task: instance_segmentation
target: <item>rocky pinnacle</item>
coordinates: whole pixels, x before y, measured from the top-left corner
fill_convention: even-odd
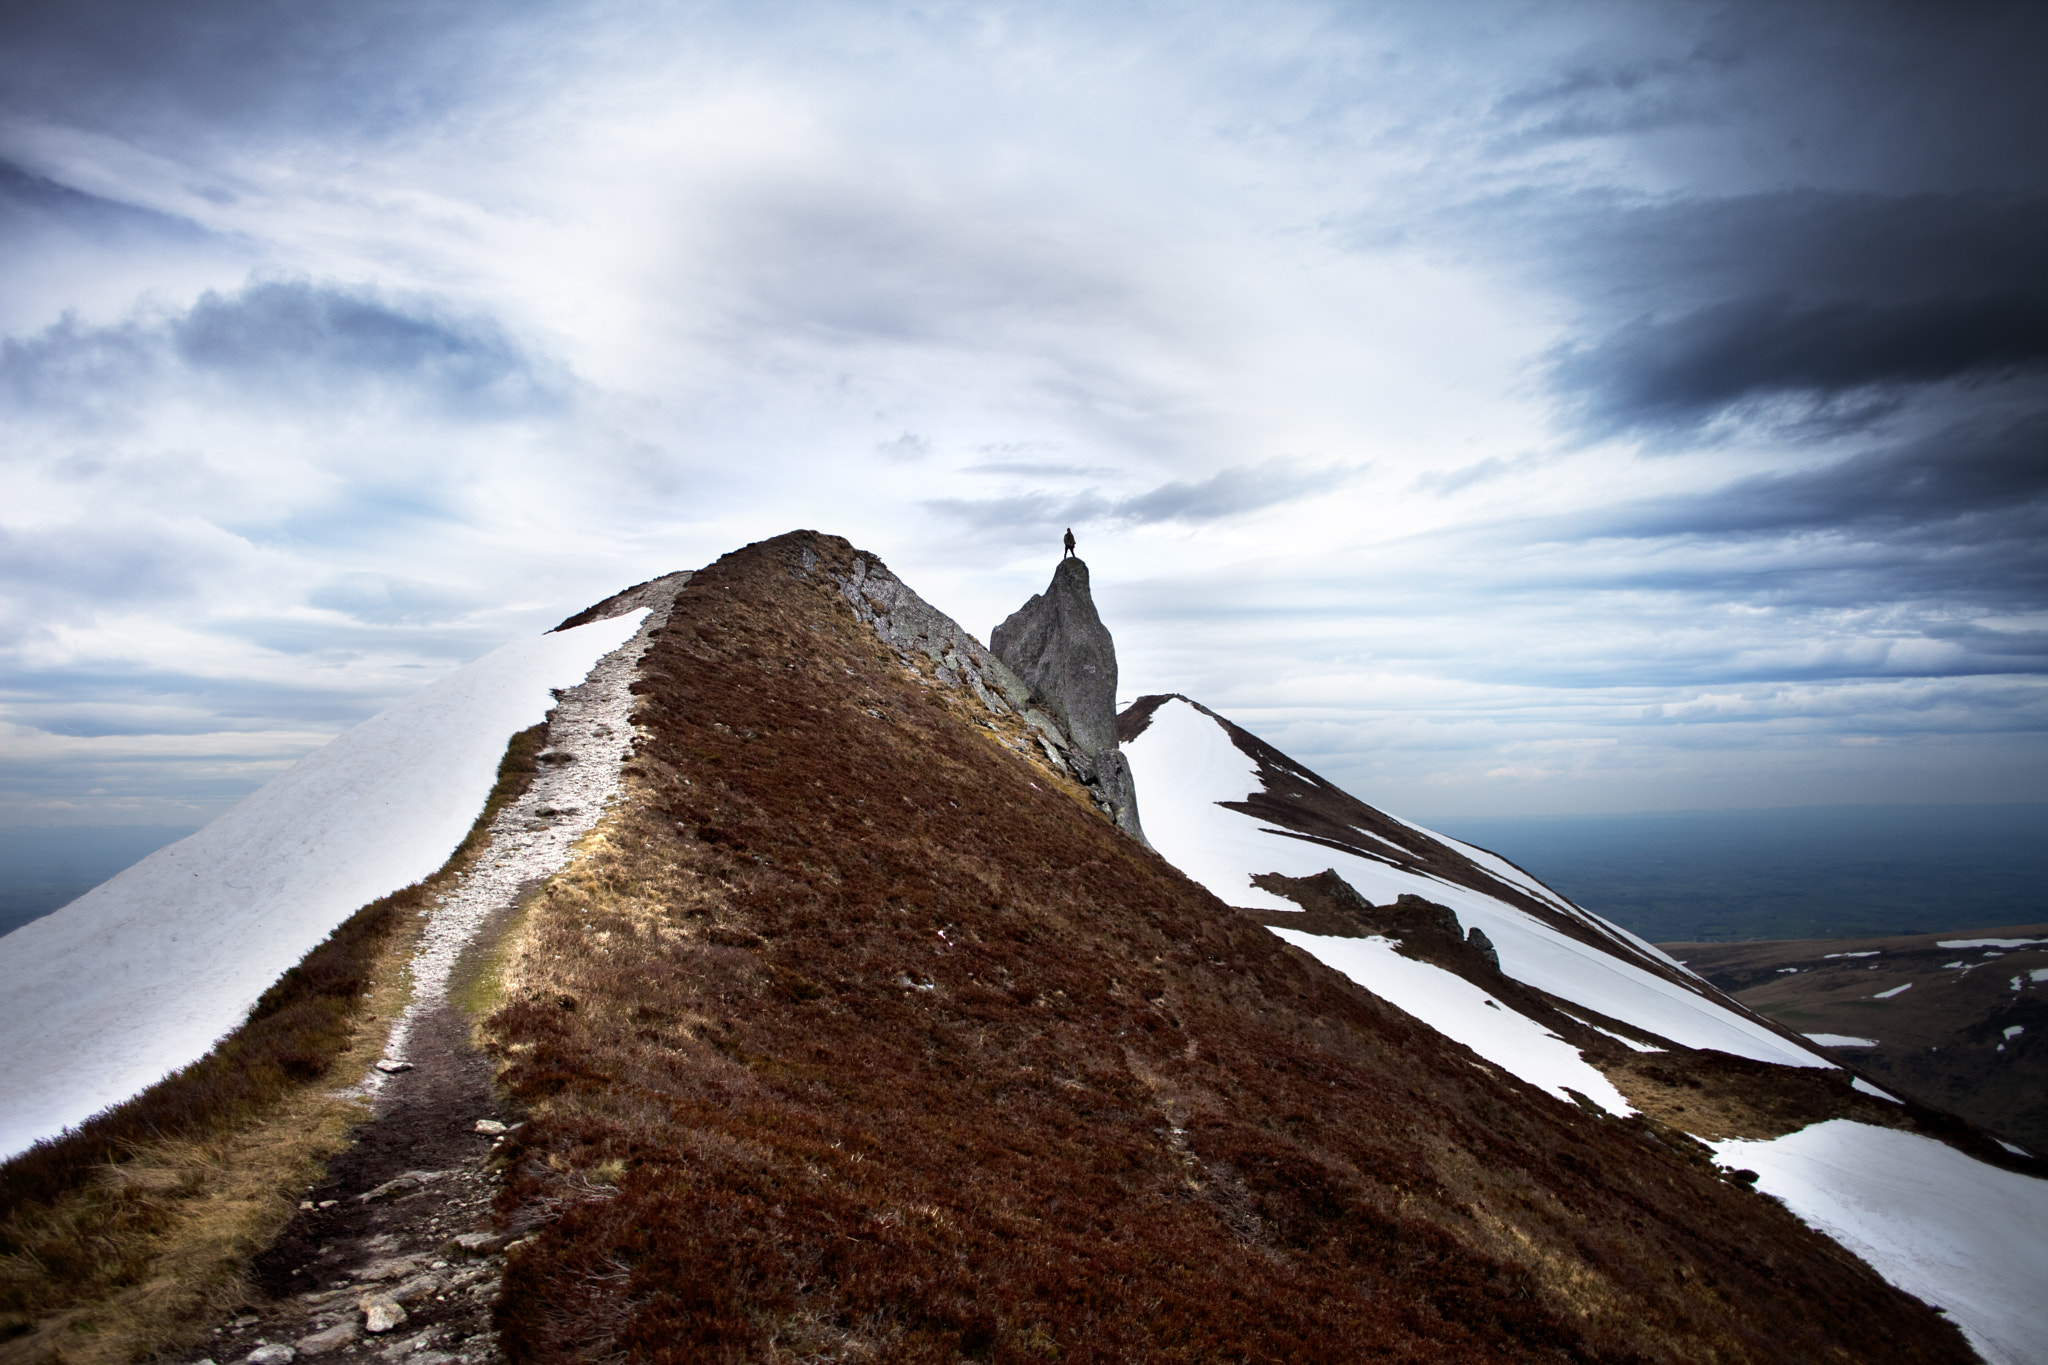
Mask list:
[[[1031,688],[1033,696],[1057,716],[1093,770],[1083,777],[1112,811],[1117,825],[1142,839],[1134,788],[1128,766],[1118,749],[1115,702],[1118,674],[1113,640],[1093,604],[1087,564],[1077,556],[1062,559],[1045,593],[1035,595],[991,633],[991,651]]]

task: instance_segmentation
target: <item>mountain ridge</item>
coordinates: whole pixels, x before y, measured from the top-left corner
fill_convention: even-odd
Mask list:
[[[1080,801],[1046,786],[1047,755],[960,674],[941,681],[932,652],[902,650],[843,605],[857,555],[844,541],[804,533],[751,546],[700,572],[649,653],[640,722],[648,732],[605,845],[536,907],[508,976],[517,999],[487,1026],[510,1092],[533,1113],[514,1144],[503,1216],[557,1210],[508,1273],[506,1343],[518,1359],[805,1353],[932,1359],[1326,1357],[1333,1341],[1443,1359],[1828,1358],[1842,1346],[1897,1358],[1968,1358],[1947,1327],[1770,1203],[1640,1139],[1643,1127],[1589,1116],[1476,1064],[1468,1053],[1238,916]]]
[[[1437,878],[1438,894],[1375,906],[1333,868],[1266,877],[1226,900],[1119,826],[1073,734],[1011,669],[867,554],[836,537],[797,531],[627,590],[565,620],[565,630],[647,604],[634,594],[674,585],[673,607],[639,629],[618,790],[568,864],[525,891],[504,938],[484,959],[477,1038],[496,1066],[507,1128],[464,1167],[498,1183],[495,1219],[476,1231],[503,1270],[496,1336],[511,1359],[1329,1359],[1332,1349],[1420,1360],[1965,1360],[1972,1354],[1952,1324],[1727,1170],[1688,1113],[1727,1111],[1738,1134],[1881,1105],[1830,1064],[1797,1068],[1703,1052],[1656,1054],[1628,1018],[1518,989],[1528,934],[1458,932],[1479,891]],[[1430,859],[1478,885],[1516,890],[1515,916],[1584,914],[1525,874],[1463,845],[1418,861],[1415,829],[1390,817],[1371,847],[1354,811],[1288,806],[1291,781],[1327,807],[1322,780],[1277,750],[1245,769],[1270,799],[1220,802],[1221,819],[1310,821],[1274,847],[1307,850],[1414,879]],[[1452,981],[1488,1019],[1549,1009],[1552,1053],[1599,1058],[1625,1087],[1573,1094],[1531,1079],[1330,962],[1330,943]],[[282,1243],[332,1267],[337,1218],[309,1198]],[[1231,900],[1279,905],[1340,936],[1264,927]],[[427,1257],[450,1229],[425,1212],[389,1233]],[[307,1316],[280,1298],[225,1336]],[[1579,950],[1628,943],[1587,916]],[[321,1199],[360,1197],[346,1158]],[[1741,1089],[1780,1072],[1793,1077],[1741,1110]],[[1167,829],[1184,818],[1185,793],[1157,789]],[[509,838],[548,813],[520,807],[499,820]],[[1190,703],[1165,723],[1229,724]],[[488,1337],[471,1336],[460,1358],[494,1359]]]

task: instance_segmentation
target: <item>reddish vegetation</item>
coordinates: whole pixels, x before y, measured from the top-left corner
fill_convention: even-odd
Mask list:
[[[846,542],[800,533],[738,551],[692,579],[646,660],[641,721],[651,729],[609,844],[540,898],[513,973],[520,993],[488,1026],[512,1096],[534,1113],[517,1140],[502,1212],[540,1236],[512,1256],[499,1320],[516,1360],[1404,1360],[1761,1361],[1970,1360],[1958,1333],[1777,1206],[1503,1075],[1230,911],[976,728],[973,707],[914,678],[854,617],[830,581],[852,561]]]

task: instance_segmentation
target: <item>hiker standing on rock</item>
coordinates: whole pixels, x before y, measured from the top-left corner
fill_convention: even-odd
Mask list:
[[[1075,553],[1076,540],[1071,528],[1067,528],[1064,535],[1064,557],[1072,557]]]

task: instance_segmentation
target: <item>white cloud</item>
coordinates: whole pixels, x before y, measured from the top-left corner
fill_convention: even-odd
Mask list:
[[[1409,6],[937,7],[626,8],[568,3],[438,22],[383,8],[277,19],[229,72],[202,25],[117,49],[86,33],[41,49],[0,114],[0,233],[28,286],[0,292],[9,430],[0,666],[31,680],[4,700],[18,726],[145,726],[148,687],[183,688],[161,724],[324,734],[428,675],[637,580],[802,524],[845,534],[983,630],[1043,584],[1064,525],[1075,525],[1134,686],[1188,691],[1359,779],[1432,787],[1444,800],[1568,810],[1682,788],[1774,803],[1785,780],[1838,799],[1886,770],[1917,800],[1968,767],[1925,744],[1969,746],[1999,794],[2042,793],[1996,750],[2041,720],[2039,597],[1954,528],[1893,533],[1919,470],[1947,468],[1947,506],[1967,518],[2013,465],[2000,451],[1943,466],[1922,458],[1993,398],[2024,416],[2022,388],[1954,394],[1883,438],[1763,432],[1657,450],[1573,427],[1552,386],[1559,347],[1597,350],[1669,274],[1671,307],[1692,310],[1743,287],[1684,228],[1710,199],[1741,241],[1828,236],[1884,215],[1769,196],[1809,171],[1743,171],[1737,142],[1813,106],[1782,79],[1697,54],[1744,43],[1719,7],[1538,6],[1482,24]],[[1913,190],[1864,158],[1857,194]],[[1873,469],[1894,501],[1851,505]]]

